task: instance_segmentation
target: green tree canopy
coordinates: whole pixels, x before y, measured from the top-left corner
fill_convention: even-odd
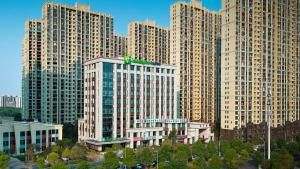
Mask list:
[[[72,154],[71,150],[68,148],[66,148],[62,153],[62,157],[65,158],[69,158],[67,159],[71,158],[71,154]]]
[[[263,163],[264,159],[264,154],[263,153],[259,151],[255,151],[253,155],[252,154],[253,161],[254,163],[257,167]]]
[[[144,148],[143,148],[140,155],[140,159],[139,159],[142,164],[148,165],[152,163],[154,159],[153,157],[153,153],[152,155],[150,148],[146,147]]]
[[[294,156],[298,155],[299,151],[299,146],[297,142],[291,142],[287,144],[286,147],[290,154],[292,154]]]
[[[36,163],[39,169],[44,169],[45,167],[45,158],[43,156],[39,156],[38,158],[37,156]]]
[[[64,163],[60,162],[57,163],[51,166],[51,169],[68,169],[68,168]]]
[[[159,161],[165,162],[163,161],[169,161],[171,160],[171,156],[172,146],[171,144],[165,144],[163,143],[159,150]]]
[[[217,149],[215,143],[212,141],[210,141],[207,145],[207,150],[210,156],[211,158],[212,156],[217,154]]]
[[[283,139],[280,138],[276,140],[276,142],[277,148],[282,149],[285,147],[286,143],[287,142]]]
[[[76,160],[85,160],[87,155],[86,149],[81,145],[80,144],[76,144],[72,147],[71,152],[70,156],[71,154],[71,159]]]
[[[220,151],[224,154],[226,150],[231,148],[231,146],[229,142],[225,140],[221,140],[223,141],[220,141]]]
[[[78,164],[77,169],[91,169],[92,168],[90,164],[86,161],[80,161]]]
[[[208,157],[209,155],[207,150],[205,146],[202,142],[199,141],[195,142],[192,146],[192,155],[200,157],[203,157],[204,159],[208,159]]]
[[[292,155],[285,151],[283,151],[279,153],[276,152],[271,154],[271,168],[274,169],[293,169],[295,164],[294,163],[294,159]]]
[[[173,129],[168,136],[168,139],[172,141],[170,142],[173,144],[175,144],[177,140],[177,130],[175,129]]]
[[[9,156],[7,154],[0,152],[0,168],[2,169],[4,169],[8,168],[10,159],[9,160]]]
[[[210,159],[208,163],[209,169],[221,169],[222,167],[222,161],[218,156],[214,155],[213,155],[211,159]]]
[[[173,169],[188,169],[188,158],[189,158],[188,154],[184,151],[177,151],[173,156],[171,161],[170,162],[168,166]]]
[[[54,152],[50,152],[52,153],[48,154],[47,160],[49,164],[53,165],[54,164],[58,161],[59,157],[60,156],[56,153]]]
[[[208,166],[204,158],[200,157],[198,158],[194,160],[193,160],[191,169],[208,169]]]
[[[238,156],[235,149],[230,148],[230,149],[225,150],[224,159],[225,162],[228,169],[237,169],[238,167],[239,161]]]
[[[240,152],[240,161],[242,164],[246,164],[248,162],[249,154],[245,149],[242,149]]]
[[[126,166],[132,168],[135,166],[136,166],[137,162],[137,159],[133,149],[129,148],[125,148],[124,157],[123,161]]]
[[[111,150],[108,150],[104,155],[104,159],[102,164],[100,166],[101,169],[116,169],[120,164],[119,165],[119,160],[116,154],[116,153]]]

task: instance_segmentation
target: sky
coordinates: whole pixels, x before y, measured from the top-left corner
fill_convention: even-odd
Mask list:
[[[42,4],[49,1],[45,0],[0,0],[0,19],[1,23],[0,32],[0,95],[21,95],[22,63],[22,40],[24,33],[24,24],[27,19],[41,19]],[[62,3],[74,6],[76,2],[84,4],[90,4],[92,11],[101,12],[109,14],[114,17],[114,29],[116,34],[120,34],[127,35],[127,26],[129,22],[136,21],[142,21],[148,19],[155,20],[157,24],[167,27],[169,26],[169,13],[170,5],[178,1],[179,0],[53,0],[50,2]],[[221,0],[201,0],[203,5],[207,8],[213,10],[220,10],[221,6]],[[189,2],[191,0],[180,0]]]

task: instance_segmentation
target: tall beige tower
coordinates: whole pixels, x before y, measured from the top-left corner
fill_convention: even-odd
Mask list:
[[[127,51],[128,44],[127,46],[127,40],[128,42],[127,36],[121,35],[114,35],[114,56],[112,57],[124,57],[127,53],[128,49]]]
[[[299,34],[300,30],[299,23],[299,10],[300,0],[253,0],[245,1],[227,0],[222,2],[222,49],[221,112],[221,128],[229,130],[236,128],[241,128],[250,122],[256,124],[266,121],[268,109],[268,92],[270,91],[271,108],[272,116],[272,126],[284,125],[286,121],[292,121],[299,120],[300,107],[299,96],[299,72],[299,56]]]
[[[61,124],[66,123],[76,123],[77,119],[83,117],[84,97],[83,93],[84,89],[84,81],[83,77],[84,73],[83,67],[84,61],[100,57],[113,57],[114,53],[113,50],[114,46],[113,35],[113,19],[111,16],[101,13],[91,11],[89,6],[85,5],[77,4],[73,7],[64,4],[48,3],[43,4],[42,21],[42,58],[41,62],[42,68],[42,99],[42,122],[48,122]]]
[[[139,22],[135,22],[129,23],[128,28],[128,55],[130,55],[134,58],[138,59],[143,60],[158,62],[162,64],[169,64],[170,52],[170,47],[169,42],[170,32],[168,28],[165,28],[156,24],[155,21],[149,20],[145,20],[147,21]]]
[[[176,64],[178,80],[176,83],[180,88],[180,112],[182,117],[188,119],[197,121],[208,122],[214,125],[217,115],[217,73],[217,58],[220,57],[220,49],[221,17],[218,12],[210,11],[202,6],[201,2],[194,0],[190,3],[184,2],[178,2],[172,5],[170,11],[171,22],[170,29],[170,60],[171,64]]]
[[[22,107],[22,118],[29,120],[35,120],[33,119],[41,120],[41,48],[42,28],[41,21],[37,20],[27,20],[25,23],[25,35],[23,39],[22,62],[23,67],[22,70],[22,96],[23,100]]]

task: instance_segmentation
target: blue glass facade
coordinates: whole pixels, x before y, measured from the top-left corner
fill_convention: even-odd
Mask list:
[[[113,124],[113,75],[113,64],[109,63],[103,63],[103,132],[102,130],[103,138],[106,139],[110,139],[112,138]]]

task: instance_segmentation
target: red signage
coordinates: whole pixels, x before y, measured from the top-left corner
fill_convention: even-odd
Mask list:
[[[135,137],[134,136],[133,141],[143,141],[145,139],[142,137]]]

